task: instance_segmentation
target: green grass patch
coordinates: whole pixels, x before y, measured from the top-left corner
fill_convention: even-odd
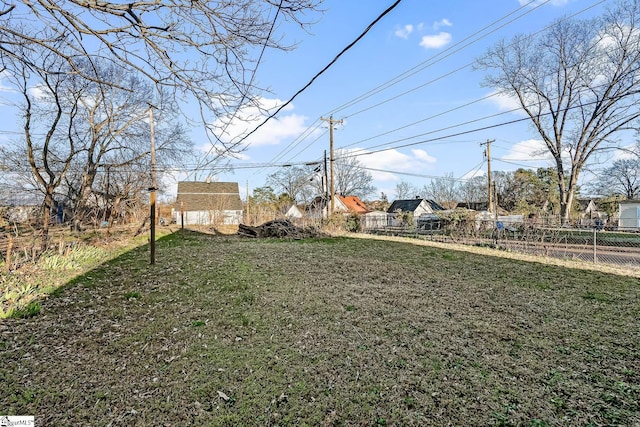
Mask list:
[[[394,242],[341,238],[294,240],[250,240],[183,232],[158,240],[156,265],[150,266],[146,247],[134,249],[70,280],[54,298],[38,300],[39,287],[15,288],[11,298],[29,294],[39,305],[40,315],[2,322],[0,338],[0,407],[8,413],[38,414],[44,424],[80,425],[90,419],[92,424],[181,425],[524,425],[634,425],[640,423],[638,321],[640,294],[638,279]]]

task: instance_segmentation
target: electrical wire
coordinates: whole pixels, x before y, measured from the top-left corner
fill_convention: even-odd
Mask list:
[[[280,12],[282,8],[283,0],[280,0],[274,17],[258,58],[255,67],[253,68],[249,83],[246,89],[242,94],[242,96],[237,108],[234,111],[230,119],[228,120],[220,134],[224,135],[226,131],[236,117],[238,113],[243,106],[243,104],[248,95],[248,91],[252,88],[257,70],[262,60],[263,56],[276,24]],[[206,159],[213,149],[213,144],[207,153],[200,159]],[[230,151],[233,147],[237,147],[238,143],[234,143],[225,151]],[[198,164],[202,164],[200,160]]]
[[[470,35],[452,46],[404,72],[390,80],[358,97],[341,105],[325,115],[329,116],[358,103],[404,80],[434,64],[469,46],[482,38],[479,38],[448,54],[434,62],[434,59],[446,53],[501,21],[523,9],[528,7],[537,0],[531,0],[530,2],[513,11]],[[379,106],[405,95],[416,89],[415,88],[403,93],[347,116],[351,117]],[[418,88],[424,87],[466,68],[472,64],[470,63],[462,67],[439,77],[419,86]],[[492,33],[538,8],[551,0],[546,0],[535,7],[484,36]],[[385,134],[414,125],[430,119],[428,118],[396,129]],[[446,113],[442,113],[432,117],[436,117]],[[462,106],[449,111],[454,111]],[[370,139],[376,138],[372,136]],[[480,100],[474,101],[479,102]]]
[[[403,80],[430,66],[429,62],[439,55],[437,55],[419,64],[372,90],[332,110],[326,115],[330,115],[357,103],[385,89],[386,85],[393,86],[396,79]],[[341,148],[346,148],[398,131],[466,107],[476,103],[498,95],[495,93],[472,101],[465,104],[400,127],[396,128],[392,130],[357,141]],[[472,62],[463,66],[444,74],[414,88],[393,97],[361,110],[344,117],[351,117],[379,106],[440,80],[472,65]],[[535,2],[535,0],[533,0],[472,34],[450,48],[440,53],[441,54],[447,52],[457,46],[488,29],[524,8]],[[524,13],[468,44],[448,53],[443,59],[461,50],[492,33],[500,29],[531,12],[547,2],[543,2],[528,10]],[[571,19],[605,2],[607,0],[600,0],[562,19],[564,20]],[[551,27],[547,26],[532,34],[534,35],[542,32]],[[417,138],[426,134],[413,136],[412,138]],[[514,109],[504,113],[516,111],[520,109]]]
[[[298,96],[312,85],[318,77],[325,73],[328,69],[336,63],[339,58],[349,50],[365,36],[382,18],[393,10],[402,0],[397,0],[384,11],[372,22],[364,30],[357,38],[344,48],[322,69],[312,77],[310,81],[297,91],[294,94],[291,98],[277,108],[276,111],[270,114],[259,124],[251,131],[244,135],[236,144],[240,144],[253,134],[287,106]]]
[[[344,158],[357,157],[365,155],[369,155],[390,150],[423,144],[429,142],[441,140],[452,137],[474,133],[500,127],[531,120],[529,116],[518,119],[516,119],[500,123],[472,129],[459,132],[430,139],[423,140],[411,143],[403,144],[372,151],[368,151],[358,154],[358,152],[368,150],[364,149],[355,150],[348,154],[338,158]],[[590,102],[563,108],[561,111],[566,111],[577,108],[582,108],[589,105],[600,102],[597,100]],[[435,131],[425,133],[424,135],[436,132],[445,129],[449,129],[458,126],[448,126],[448,127]],[[542,116],[547,116],[552,114],[555,112],[538,113]],[[462,124],[466,124],[483,120],[481,119],[475,119]],[[372,148],[388,145],[389,144],[381,144]],[[413,139],[411,138],[404,138],[398,141]],[[496,114],[486,117],[493,117],[501,114]]]
[[[457,47],[512,15],[529,6],[539,0],[532,0],[506,15],[480,29],[444,50],[439,52],[426,60],[416,65],[384,83],[353,99],[335,108],[325,115],[331,115],[343,110],[387,89],[435,64],[469,46],[489,34],[496,31],[497,29],[457,49]],[[551,0],[545,0],[518,17],[497,28],[499,29],[537,9]],[[356,114],[352,114],[347,117],[355,115]]]

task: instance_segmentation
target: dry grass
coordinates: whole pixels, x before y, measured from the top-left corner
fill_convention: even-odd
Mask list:
[[[41,313],[34,318],[4,321],[0,326],[0,413],[36,415],[39,425],[526,425],[637,425],[640,421],[640,324],[640,289],[637,278],[390,241],[337,238],[301,240],[247,240],[185,232],[169,236],[158,243],[158,263],[149,268],[146,249],[134,250],[74,280],[63,292],[43,302]]]

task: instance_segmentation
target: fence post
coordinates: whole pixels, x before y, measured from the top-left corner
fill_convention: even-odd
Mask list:
[[[593,260],[594,264],[597,263],[597,229],[595,226],[593,229]]]

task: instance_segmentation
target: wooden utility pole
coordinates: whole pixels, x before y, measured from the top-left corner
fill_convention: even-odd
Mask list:
[[[250,224],[249,220],[250,216],[250,205],[249,186],[249,182],[250,181],[246,180],[246,201],[245,205],[246,217],[243,217],[243,223],[246,224]]]
[[[324,166],[323,185],[323,189],[325,198],[325,202],[329,200],[329,188],[328,183],[327,162],[327,152],[328,151],[324,150]],[[328,206],[326,206],[325,213],[325,218],[329,218],[328,211]]]
[[[335,205],[335,189],[334,166],[334,140],[333,136],[334,124],[341,124],[344,120],[333,120],[332,114],[329,119],[323,118],[321,116],[321,120],[329,122],[330,138],[330,181],[329,185],[330,189],[330,210],[328,216],[332,215],[334,211]]]
[[[154,137],[154,131],[153,106],[149,104],[150,137],[151,147],[151,187],[149,188],[150,194],[150,264],[155,264],[155,239],[156,223],[155,219],[156,215],[156,192],[157,188],[156,167],[155,142]]]
[[[488,206],[487,208],[489,212],[492,212],[493,200],[492,196],[493,190],[491,172],[491,160],[490,149],[491,143],[496,140],[488,140],[484,143],[479,144],[488,146],[485,151],[485,155],[487,159],[487,173],[488,181],[487,185],[488,191]]]

